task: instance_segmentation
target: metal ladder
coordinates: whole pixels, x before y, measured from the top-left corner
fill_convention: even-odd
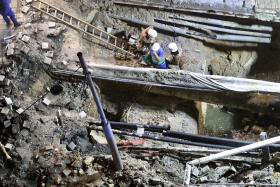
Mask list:
[[[91,39],[96,39],[108,47],[116,52],[129,57],[134,57],[135,55],[130,51],[129,50],[129,46],[127,42],[123,41],[123,39],[118,38],[86,22],[74,17],[67,13],[45,2],[39,0],[37,1],[33,1],[32,6],[35,9],[54,18],[63,23],[71,27],[76,30],[80,31],[84,34],[83,35],[87,36]]]

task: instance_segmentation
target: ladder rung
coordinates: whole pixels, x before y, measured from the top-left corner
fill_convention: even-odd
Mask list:
[[[102,39],[102,34],[104,33],[100,32],[100,37],[99,35],[100,39]]]
[[[65,16],[65,15],[62,11],[62,20],[64,20]]]
[[[57,14],[57,9],[55,9],[54,17],[55,16],[56,18]]]
[[[72,26],[72,23],[73,17],[70,17],[70,23]]]
[[[108,35],[107,37],[107,41],[109,44],[110,40],[110,35]]]
[[[39,2],[38,9],[42,10],[41,9],[41,6],[42,4],[43,3]]]
[[[85,25],[84,31],[87,32],[88,25]]]
[[[115,46],[117,46],[117,40],[118,39],[114,38],[115,42],[114,43]]]

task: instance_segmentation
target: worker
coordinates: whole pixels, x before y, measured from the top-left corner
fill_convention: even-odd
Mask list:
[[[163,49],[160,45],[159,43],[154,43],[149,52],[149,54],[144,56],[144,58],[143,58],[146,63],[149,64],[153,65],[155,68],[162,69],[168,69],[168,66],[165,59],[165,54]]]
[[[176,43],[173,42],[168,45],[169,52],[170,50],[170,54],[166,59],[167,63],[170,64],[174,65],[178,65],[180,69],[185,70],[187,70],[187,66],[186,59],[183,59],[182,54],[182,49],[178,47]]]
[[[9,0],[0,0],[0,12],[4,20],[5,21],[8,28],[11,26],[11,21],[13,22],[14,26],[15,27],[19,27],[20,25],[16,18],[16,17],[10,5],[11,1]]]
[[[143,48],[147,47],[145,48],[149,49],[150,47],[150,46],[156,42],[157,35],[157,31],[155,30],[154,30],[151,26],[147,28],[142,31],[140,36],[140,40],[138,45],[137,48],[139,51],[143,51]]]

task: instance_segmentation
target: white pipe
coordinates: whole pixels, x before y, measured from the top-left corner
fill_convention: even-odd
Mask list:
[[[225,151],[220,153],[215,154],[205,157],[201,158],[188,162],[189,165],[194,165],[205,164],[209,162],[217,160],[223,158],[235,155],[241,153],[245,152],[259,148],[270,145],[275,143],[280,142],[280,136],[278,136],[273,138],[258,142],[248,145],[234,149]]]

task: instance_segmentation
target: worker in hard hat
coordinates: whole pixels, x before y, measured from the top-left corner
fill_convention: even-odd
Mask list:
[[[158,35],[156,30],[153,29],[151,25],[150,27],[147,28],[142,31],[140,35],[140,40],[138,45],[137,48],[139,51],[143,50],[144,47],[147,47],[148,50],[152,44],[156,42],[157,35]]]
[[[21,26],[20,25],[17,20],[15,15],[10,5],[11,1],[9,0],[0,0],[0,14],[1,14],[3,18],[6,23],[7,27],[9,28],[11,24],[11,20],[12,21],[15,27]]]
[[[178,65],[180,69],[185,70],[187,70],[187,65],[186,60],[182,58],[182,49],[178,47],[176,43],[173,42],[168,45],[169,52],[170,50],[170,54],[166,59],[167,63],[170,64],[174,65]]]
[[[154,43],[151,48],[148,56],[147,57],[146,62],[152,64],[155,68],[162,69],[166,69],[168,68],[165,58],[165,54],[163,49],[160,45],[159,43]]]

